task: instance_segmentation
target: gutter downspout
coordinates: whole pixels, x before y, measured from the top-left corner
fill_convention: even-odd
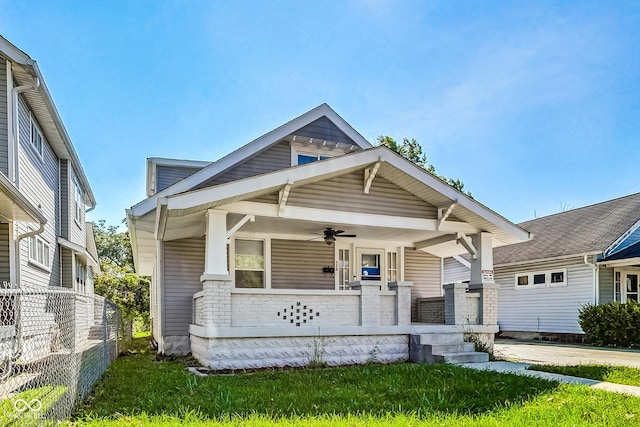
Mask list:
[[[12,152],[12,157],[9,161],[9,166],[10,174],[9,178],[18,188],[19,182],[18,164],[19,158],[18,154],[19,150],[19,109],[18,107],[19,103],[18,95],[23,92],[30,90],[37,90],[40,86],[40,80],[36,77],[34,77],[33,81],[30,83],[15,87],[11,90],[12,110],[12,127],[13,131],[12,134],[13,140],[9,148]]]
[[[584,263],[592,267],[594,277],[593,282],[593,300],[595,305],[599,305],[599,265],[588,261],[588,256],[584,254]]]

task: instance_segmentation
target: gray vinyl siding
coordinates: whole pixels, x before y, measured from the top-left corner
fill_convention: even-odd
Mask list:
[[[326,245],[323,241],[305,241],[271,240],[271,286],[275,289],[335,289],[335,279],[322,273],[322,268],[327,266],[334,267],[334,247]]]
[[[86,248],[86,221],[85,207],[84,202],[81,210],[80,221],[76,220],[75,215],[76,206],[75,193],[75,187],[78,182],[75,172],[70,163],[68,170],[69,174],[69,178],[67,181],[69,188],[69,222],[68,220],[69,228],[69,235],[68,240],[81,246]],[[82,189],[83,193],[84,195],[84,189]]]
[[[358,171],[320,182],[293,188],[289,195],[287,205],[323,209],[331,208],[340,211],[421,218],[436,218],[436,208],[428,203],[381,177],[376,177],[373,181],[369,194],[363,194],[364,178],[364,171]]]
[[[21,95],[19,103],[19,190],[33,205],[37,206],[48,220],[40,237],[50,245],[50,272],[29,263],[28,239],[22,239],[20,246],[21,284],[60,286],[59,264],[60,258],[59,247],[57,241],[59,218],[59,162],[43,134],[43,153],[41,157],[31,145],[29,110]],[[33,229],[25,223],[17,222],[17,236]]]
[[[164,291],[164,298],[165,304],[163,312],[164,335],[171,336],[185,336],[189,334],[189,326],[192,322],[192,315],[193,295],[203,289],[200,278],[204,271],[205,249],[205,239],[191,238],[164,242],[164,263],[163,267]]]
[[[69,166],[69,160],[60,160],[60,219],[61,217],[60,226],[60,234],[62,238],[69,240],[69,228],[71,219],[70,212],[71,211],[70,207],[71,202],[69,190],[70,187],[69,182],[70,177],[68,172]]]
[[[196,167],[175,166],[163,165],[156,165],[156,187],[155,192],[159,192],[189,176],[201,169],[202,168]]]
[[[9,247],[9,223],[0,223],[0,284],[4,282],[10,282],[10,270]]]
[[[60,247],[61,255],[61,274],[62,286],[68,288],[73,288],[74,281],[73,260],[72,262],[73,256],[72,250],[64,247]]]
[[[293,135],[306,137],[348,144],[354,144],[356,143],[343,132],[329,119],[325,115],[315,121],[292,133]]]
[[[265,150],[221,173],[200,184],[195,188],[204,188],[258,175],[284,169],[291,167],[291,150],[288,142],[280,142]]]
[[[7,76],[6,61],[0,56],[0,172],[1,172],[8,176],[8,131],[9,127],[8,118],[8,107]]]
[[[445,258],[443,262],[444,272],[444,278],[443,283],[450,283],[470,281],[470,269],[455,259],[453,258]]]
[[[581,307],[587,304],[593,303],[594,280],[592,267],[584,263],[582,257],[569,259],[524,265],[501,267],[495,267],[495,282],[500,285],[498,297],[498,321],[501,331],[515,331],[569,333],[583,333],[578,323],[578,313]],[[552,270],[567,268],[567,286],[515,289],[515,274]]]
[[[614,301],[614,268],[599,267],[599,304],[603,304]]]
[[[436,297],[441,296],[442,285],[441,274],[441,263],[440,258],[430,254],[410,248],[405,248],[404,263],[404,280],[413,282],[411,297],[411,311],[412,321],[417,321],[417,307],[416,298]]]

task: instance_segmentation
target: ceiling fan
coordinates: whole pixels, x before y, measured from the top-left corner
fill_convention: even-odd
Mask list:
[[[331,245],[336,241],[336,237],[356,237],[356,235],[354,234],[343,234],[345,230],[334,230],[330,227],[327,227],[323,232],[324,236],[324,240],[327,245]]]

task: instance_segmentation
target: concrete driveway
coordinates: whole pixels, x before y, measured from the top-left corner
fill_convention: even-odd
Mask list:
[[[497,358],[512,361],[540,364],[567,365],[592,364],[628,366],[640,369],[640,350],[628,350],[604,348],[560,343],[544,343],[540,342],[498,339],[495,343],[494,352]]]

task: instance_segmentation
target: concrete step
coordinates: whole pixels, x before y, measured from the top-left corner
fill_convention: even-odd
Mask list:
[[[458,352],[442,354],[439,356],[442,356],[444,361],[448,363],[460,364],[461,363],[473,363],[488,362],[489,356],[487,353],[471,351],[472,352]]]
[[[432,354],[436,355],[440,355],[449,353],[472,352],[475,350],[475,344],[470,342],[461,342],[463,343],[449,344],[437,344],[431,345],[431,350]]]
[[[450,344],[459,344],[464,342],[464,333],[428,333],[426,334],[420,334],[420,344],[425,345]]]

